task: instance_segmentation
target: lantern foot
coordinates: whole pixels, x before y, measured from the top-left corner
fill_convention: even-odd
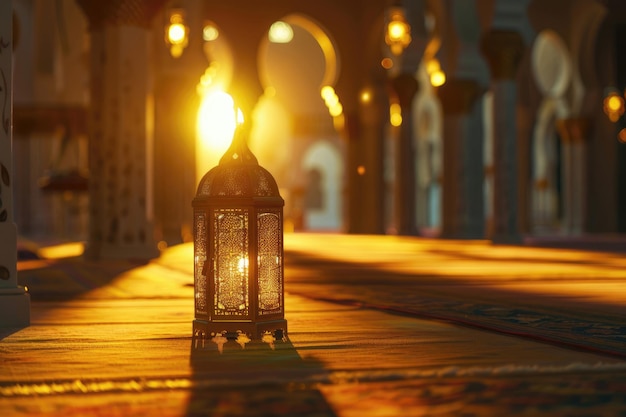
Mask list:
[[[265,335],[269,333],[277,340],[281,340],[287,337],[287,321],[284,319],[255,323],[251,322],[213,322],[201,320],[193,320],[193,338],[210,339],[217,334],[219,334],[228,339],[236,339],[242,334],[247,334],[250,338],[260,340]]]

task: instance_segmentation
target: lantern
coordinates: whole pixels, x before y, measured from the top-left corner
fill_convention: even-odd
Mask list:
[[[406,21],[404,9],[398,6],[394,6],[387,11],[388,15],[388,21],[385,34],[385,41],[394,55],[400,55],[403,51],[411,43],[411,27]]]
[[[189,27],[185,25],[184,18],[184,12],[180,9],[172,9],[170,13],[169,20],[165,27],[165,41],[170,47],[170,54],[175,58],[179,58],[188,44]]]
[[[279,193],[276,182],[270,173],[259,165],[256,158],[247,147],[244,126],[240,125],[236,130],[231,146],[222,157],[218,165],[205,174],[198,186],[197,193],[193,201],[194,221],[194,275],[195,319],[193,323],[194,337],[210,338],[219,334],[231,338],[243,335],[258,339],[270,333],[278,339],[286,337],[287,325],[284,315],[283,213],[284,202]]]

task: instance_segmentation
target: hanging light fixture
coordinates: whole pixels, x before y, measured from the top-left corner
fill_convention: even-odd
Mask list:
[[[241,123],[236,129],[231,146],[222,157],[218,165],[206,173],[200,182],[193,202],[194,218],[194,273],[195,319],[193,323],[194,338],[211,339],[216,337],[237,338],[247,337],[258,339],[270,336],[280,339],[286,337],[287,323],[284,316],[283,213],[284,200],[280,196],[276,182],[270,173],[259,165],[256,158],[247,147],[247,131]]]
[[[603,109],[605,113],[611,122],[617,122],[622,115],[624,114],[625,110],[624,98],[615,90],[610,90],[603,100]]]
[[[185,24],[184,17],[184,11],[181,9],[172,9],[169,14],[169,21],[165,28],[165,41],[170,47],[170,53],[172,57],[177,58],[181,56],[188,43],[189,29]]]
[[[388,9],[387,25],[385,35],[385,42],[390,47],[391,51],[394,55],[400,55],[403,51],[411,43],[411,28],[406,19],[404,9],[398,6],[393,6]]]

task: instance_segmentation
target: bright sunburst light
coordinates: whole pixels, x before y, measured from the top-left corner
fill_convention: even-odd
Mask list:
[[[227,92],[216,90],[207,93],[203,98],[198,113],[198,132],[204,144],[210,149],[221,154],[227,149],[231,142],[236,124],[233,99]]]
[[[206,93],[203,97],[198,113],[197,126],[198,141],[197,164],[197,174],[200,176],[211,168],[218,164],[219,160],[231,144],[236,124],[233,98],[227,93],[223,91],[215,89]]]

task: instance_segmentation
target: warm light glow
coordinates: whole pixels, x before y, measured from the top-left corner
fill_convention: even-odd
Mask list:
[[[624,103],[624,99],[614,91],[604,98],[603,105],[603,109],[605,113],[612,122],[617,122],[624,113],[625,109]]]
[[[622,128],[624,129],[621,129],[618,135],[618,138],[621,143],[626,143],[626,128]]]
[[[244,116],[242,111],[239,107],[237,110],[237,121],[236,119],[237,125],[243,124],[244,122]]]
[[[410,26],[406,21],[403,11],[399,8],[394,8],[390,13],[389,23],[387,25],[387,29],[385,37],[385,41],[394,55],[400,55],[405,48],[411,43],[411,37],[410,33],[411,29]]]
[[[439,70],[430,74],[430,81],[432,86],[435,87],[439,87],[445,83],[446,79],[445,73],[443,71]]]
[[[334,129],[338,132],[342,132],[344,130],[345,126],[345,117],[342,112],[342,114],[338,116],[333,118],[333,125]]]
[[[361,165],[357,167],[357,171],[358,175],[362,176],[363,175],[365,174],[366,170],[364,166],[362,165]]]
[[[391,125],[397,127],[401,125],[402,124],[402,120],[401,109],[400,105],[396,103],[392,103],[390,107],[390,121]]]
[[[440,70],[440,62],[435,58],[428,60],[426,67],[428,74],[431,74]]]
[[[321,97],[326,101],[331,97],[335,95],[335,92],[333,87],[331,86],[323,86],[321,90]]]
[[[213,41],[218,39],[219,35],[219,31],[215,25],[211,23],[206,23],[203,29],[203,40],[208,42]]]
[[[401,22],[397,21],[391,21],[388,28],[389,37],[393,40],[400,40],[406,35],[406,31],[407,31],[406,25]]]
[[[291,26],[287,23],[282,21],[277,21],[271,25],[268,33],[268,37],[271,43],[289,43],[293,38],[293,30]]]
[[[339,98],[335,92],[334,88],[331,86],[324,86],[321,90],[321,95],[324,100],[327,107],[331,116],[336,117],[340,116],[343,112],[343,107],[339,100]]]
[[[392,68],[394,64],[392,59],[387,57],[388,58],[383,58],[381,61],[381,66],[386,69],[388,70]]]
[[[218,64],[214,61],[205,71],[203,75],[201,76],[200,81],[197,87],[197,91],[200,96],[204,96],[208,92],[215,88],[215,85],[218,73]]]
[[[170,54],[175,58],[179,58],[181,55],[182,57],[183,49],[180,45],[172,45],[170,48]]]
[[[249,265],[249,261],[248,258],[241,258],[238,260],[237,267],[238,272],[242,274],[247,271]]]
[[[205,95],[200,106],[198,116],[197,128],[203,144],[208,151],[220,156],[227,150],[232,140],[236,124],[233,99],[229,94],[219,90],[213,90]]]
[[[616,95],[613,95],[608,98],[607,107],[610,111],[619,111],[623,105],[623,100],[620,96]]]
[[[442,71],[439,60],[435,58],[432,58],[427,61],[426,65],[426,69],[430,79],[431,85],[434,87],[438,87],[442,85],[446,82],[446,77],[445,72]]]
[[[342,114],[343,113],[343,109],[342,105],[338,102],[329,107],[329,112],[331,116],[336,117]]]
[[[325,103],[327,106],[327,107],[331,108],[339,103],[339,99],[337,95],[335,94],[334,94],[327,96],[325,99]]]
[[[614,306],[626,306],[626,291],[622,282],[626,274],[626,258],[621,254],[606,252],[594,252],[560,248],[556,249],[515,245],[493,245],[490,241],[472,240],[449,240],[380,235],[320,234],[293,233],[285,236],[285,245],[290,251],[306,253],[312,258],[323,259],[357,265],[363,268],[374,267],[393,273],[425,277],[449,278],[468,285],[475,284],[478,278],[488,283],[488,288],[492,293],[513,294],[520,300],[525,299],[558,299],[583,300],[590,305],[603,303]]]
[[[174,23],[169,26],[168,31],[168,39],[170,43],[176,45],[181,44],[184,42],[186,31],[185,26],[181,23]]]
[[[38,249],[37,253],[41,258],[48,259],[57,259],[74,257],[83,255],[84,249],[84,244],[81,242],[73,242],[71,243],[67,243],[42,247]]]
[[[366,104],[367,103],[371,102],[372,96],[370,90],[366,89],[361,92],[360,97],[361,102]]]
[[[182,55],[184,49],[187,45],[188,41],[188,29],[185,25],[183,15],[176,12],[171,14],[169,24],[165,29],[165,40],[170,46],[170,53],[175,59]]]

